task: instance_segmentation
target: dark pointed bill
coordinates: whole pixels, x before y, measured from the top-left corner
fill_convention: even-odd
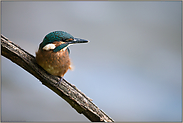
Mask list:
[[[84,39],[76,38],[73,39],[75,40],[70,41],[69,44],[82,43],[88,43],[89,41]]]

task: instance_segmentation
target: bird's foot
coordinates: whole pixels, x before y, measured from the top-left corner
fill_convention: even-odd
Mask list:
[[[60,79],[57,83],[57,85],[60,85],[63,80],[63,77],[60,77]]]

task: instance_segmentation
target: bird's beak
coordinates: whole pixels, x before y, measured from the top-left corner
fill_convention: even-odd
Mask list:
[[[84,39],[76,38],[73,39],[75,40],[70,41],[69,44],[82,43],[88,43],[89,41]]]

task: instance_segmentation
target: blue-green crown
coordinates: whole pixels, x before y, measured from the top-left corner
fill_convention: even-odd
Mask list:
[[[68,39],[74,39],[74,37],[70,34],[66,32],[62,31],[55,31],[53,32],[52,32],[48,34],[44,37],[43,42],[39,45],[39,49],[41,49],[46,45],[50,43],[53,43],[55,41],[64,41]]]

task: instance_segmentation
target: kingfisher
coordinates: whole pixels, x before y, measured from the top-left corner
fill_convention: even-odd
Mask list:
[[[82,43],[87,43],[90,41],[83,39],[79,38],[75,38],[70,34],[64,31],[53,31],[46,35],[41,43],[40,43],[38,51],[36,53],[36,62],[45,70],[49,73],[60,78],[60,81],[57,83],[61,83],[61,82],[63,79],[64,74],[69,70],[67,69],[71,69],[71,62],[69,57],[70,51],[68,47],[69,46],[73,44]]]

